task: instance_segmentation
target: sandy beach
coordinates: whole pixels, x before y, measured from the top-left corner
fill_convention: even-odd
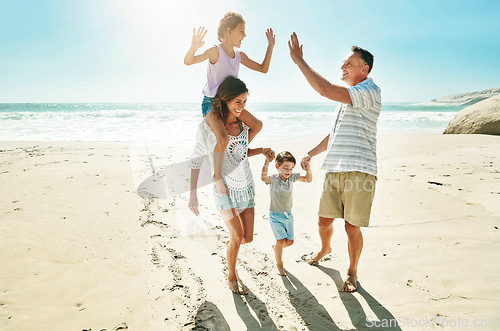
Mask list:
[[[500,137],[481,135],[381,135],[378,146],[379,174],[370,227],[363,230],[364,247],[359,266],[359,290],[353,294],[340,293],[348,262],[344,220],[334,221],[333,252],[317,268],[300,261],[300,256],[319,248],[316,215],[324,173],[320,171],[321,155],[312,160],[313,182],[294,184],[295,245],[284,250],[284,263],[289,277],[278,277],[271,245],[275,242],[268,223],[268,187],[259,180],[264,157],[258,156],[250,159],[256,185],[255,233],[253,242],[241,247],[237,269],[249,293],[245,296],[232,295],[225,280],[225,239],[229,236],[213,203],[210,187],[206,185],[200,192],[201,219],[217,227],[203,231],[193,231],[189,224],[201,221],[184,214],[187,197],[182,191],[185,179],[173,165],[186,161],[192,149],[188,143],[177,143],[5,142],[0,143],[0,183],[2,190],[0,209],[0,330],[266,330],[342,330],[383,328],[396,330],[455,329],[474,326],[483,329],[500,329],[500,266]],[[270,144],[257,139],[250,147],[270,147],[277,151],[288,149],[299,159],[323,137],[304,139],[281,139]],[[157,199],[135,192],[146,179],[148,188],[157,189]]]

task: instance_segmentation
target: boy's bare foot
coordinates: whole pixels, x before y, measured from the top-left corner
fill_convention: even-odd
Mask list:
[[[240,285],[237,278],[234,279],[229,281],[229,286],[232,292],[236,294],[242,295],[246,295],[247,293],[247,291],[241,286]]]
[[[278,269],[278,275],[283,276],[287,276],[287,275],[284,269],[282,261],[281,263],[276,262],[278,263],[276,264]],[[273,250],[274,250],[276,256],[276,245],[272,245]]]
[[[285,272],[283,264],[277,264],[278,271],[279,271],[278,275],[285,277],[287,276],[286,272]]]
[[[349,293],[355,292],[357,289],[357,275],[348,275],[341,289],[343,291]]]
[[[328,249],[324,251],[320,251],[317,253],[316,254],[312,253],[302,255],[301,259],[309,264],[313,266],[317,266],[319,265],[319,261],[325,256],[331,253],[332,251],[331,247],[328,248]]]

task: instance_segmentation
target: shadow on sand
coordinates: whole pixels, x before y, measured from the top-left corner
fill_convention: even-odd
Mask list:
[[[358,281],[357,293],[365,299],[370,308],[376,316],[367,316],[360,303],[353,294],[341,291],[343,281],[339,271],[322,266],[318,266],[316,267],[329,276],[334,282],[339,292],[339,296],[347,311],[351,320],[352,325],[355,326],[356,330],[371,330],[375,329],[401,331],[401,328],[397,325],[395,317],[379,302],[364,289]],[[377,319],[379,323],[374,323]]]
[[[247,291],[247,295],[242,296],[242,295],[233,294],[234,303],[238,314],[245,324],[248,331],[249,330],[279,330],[272,319],[270,317],[266,305],[241,282],[241,279],[240,281]],[[254,312],[255,316],[251,313],[251,309]]]
[[[241,295],[233,294],[233,299],[237,313],[245,324],[247,330],[279,330],[273,321],[269,316],[267,308],[263,302],[245,286],[248,293],[247,295]],[[190,330],[195,330],[199,331],[204,330],[231,330],[229,325],[216,305],[211,302],[205,301],[198,309],[195,319],[195,326]]]
[[[198,309],[195,318],[195,325],[191,330],[218,330],[227,331],[231,330],[229,325],[222,314],[218,308],[213,302],[205,301]]]
[[[287,277],[282,277],[283,284],[289,292],[289,298],[291,303],[302,318],[306,324],[309,330],[340,330],[331,317],[323,305],[321,305],[311,292],[292,274],[287,269],[286,271]]]
[[[329,276],[335,284],[338,290],[339,296],[349,315],[352,324],[356,330],[388,330],[401,331],[396,319],[390,312],[358,283],[357,293],[364,298],[375,316],[367,316],[358,300],[353,294],[342,292],[343,279],[337,270],[321,266],[316,267]],[[282,277],[283,283],[289,293],[289,300],[306,324],[309,330],[342,330],[335,323],[326,309],[306,287],[292,274],[287,270],[288,277]],[[233,294],[233,298],[236,310],[248,330],[279,330],[269,315],[266,305],[246,287],[248,294],[244,296]],[[198,309],[195,319],[195,325],[192,330],[232,330],[216,305],[206,300]]]

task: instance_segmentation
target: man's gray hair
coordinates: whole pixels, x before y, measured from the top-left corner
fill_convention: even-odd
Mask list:
[[[367,50],[357,46],[353,45],[351,48],[351,51],[357,53],[359,53],[363,61],[369,66],[368,73],[370,73],[372,68],[373,68],[374,56],[368,51]]]

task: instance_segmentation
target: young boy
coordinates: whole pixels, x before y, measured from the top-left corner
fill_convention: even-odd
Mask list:
[[[271,199],[269,216],[270,224],[276,239],[276,243],[273,247],[280,276],[286,276],[282,260],[282,256],[283,248],[292,245],[294,240],[293,217],[291,212],[292,204],[292,194],[293,182],[298,180],[302,182],[312,182],[312,175],[309,164],[302,169],[307,171],[306,176],[302,176],[298,173],[291,173],[297,161],[290,152],[285,151],[278,154],[276,158],[276,166],[278,173],[268,177],[268,167],[273,158],[274,153],[266,155],[266,159],[262,169],[261,178],[266,184],[270,185],[270,199]]]

